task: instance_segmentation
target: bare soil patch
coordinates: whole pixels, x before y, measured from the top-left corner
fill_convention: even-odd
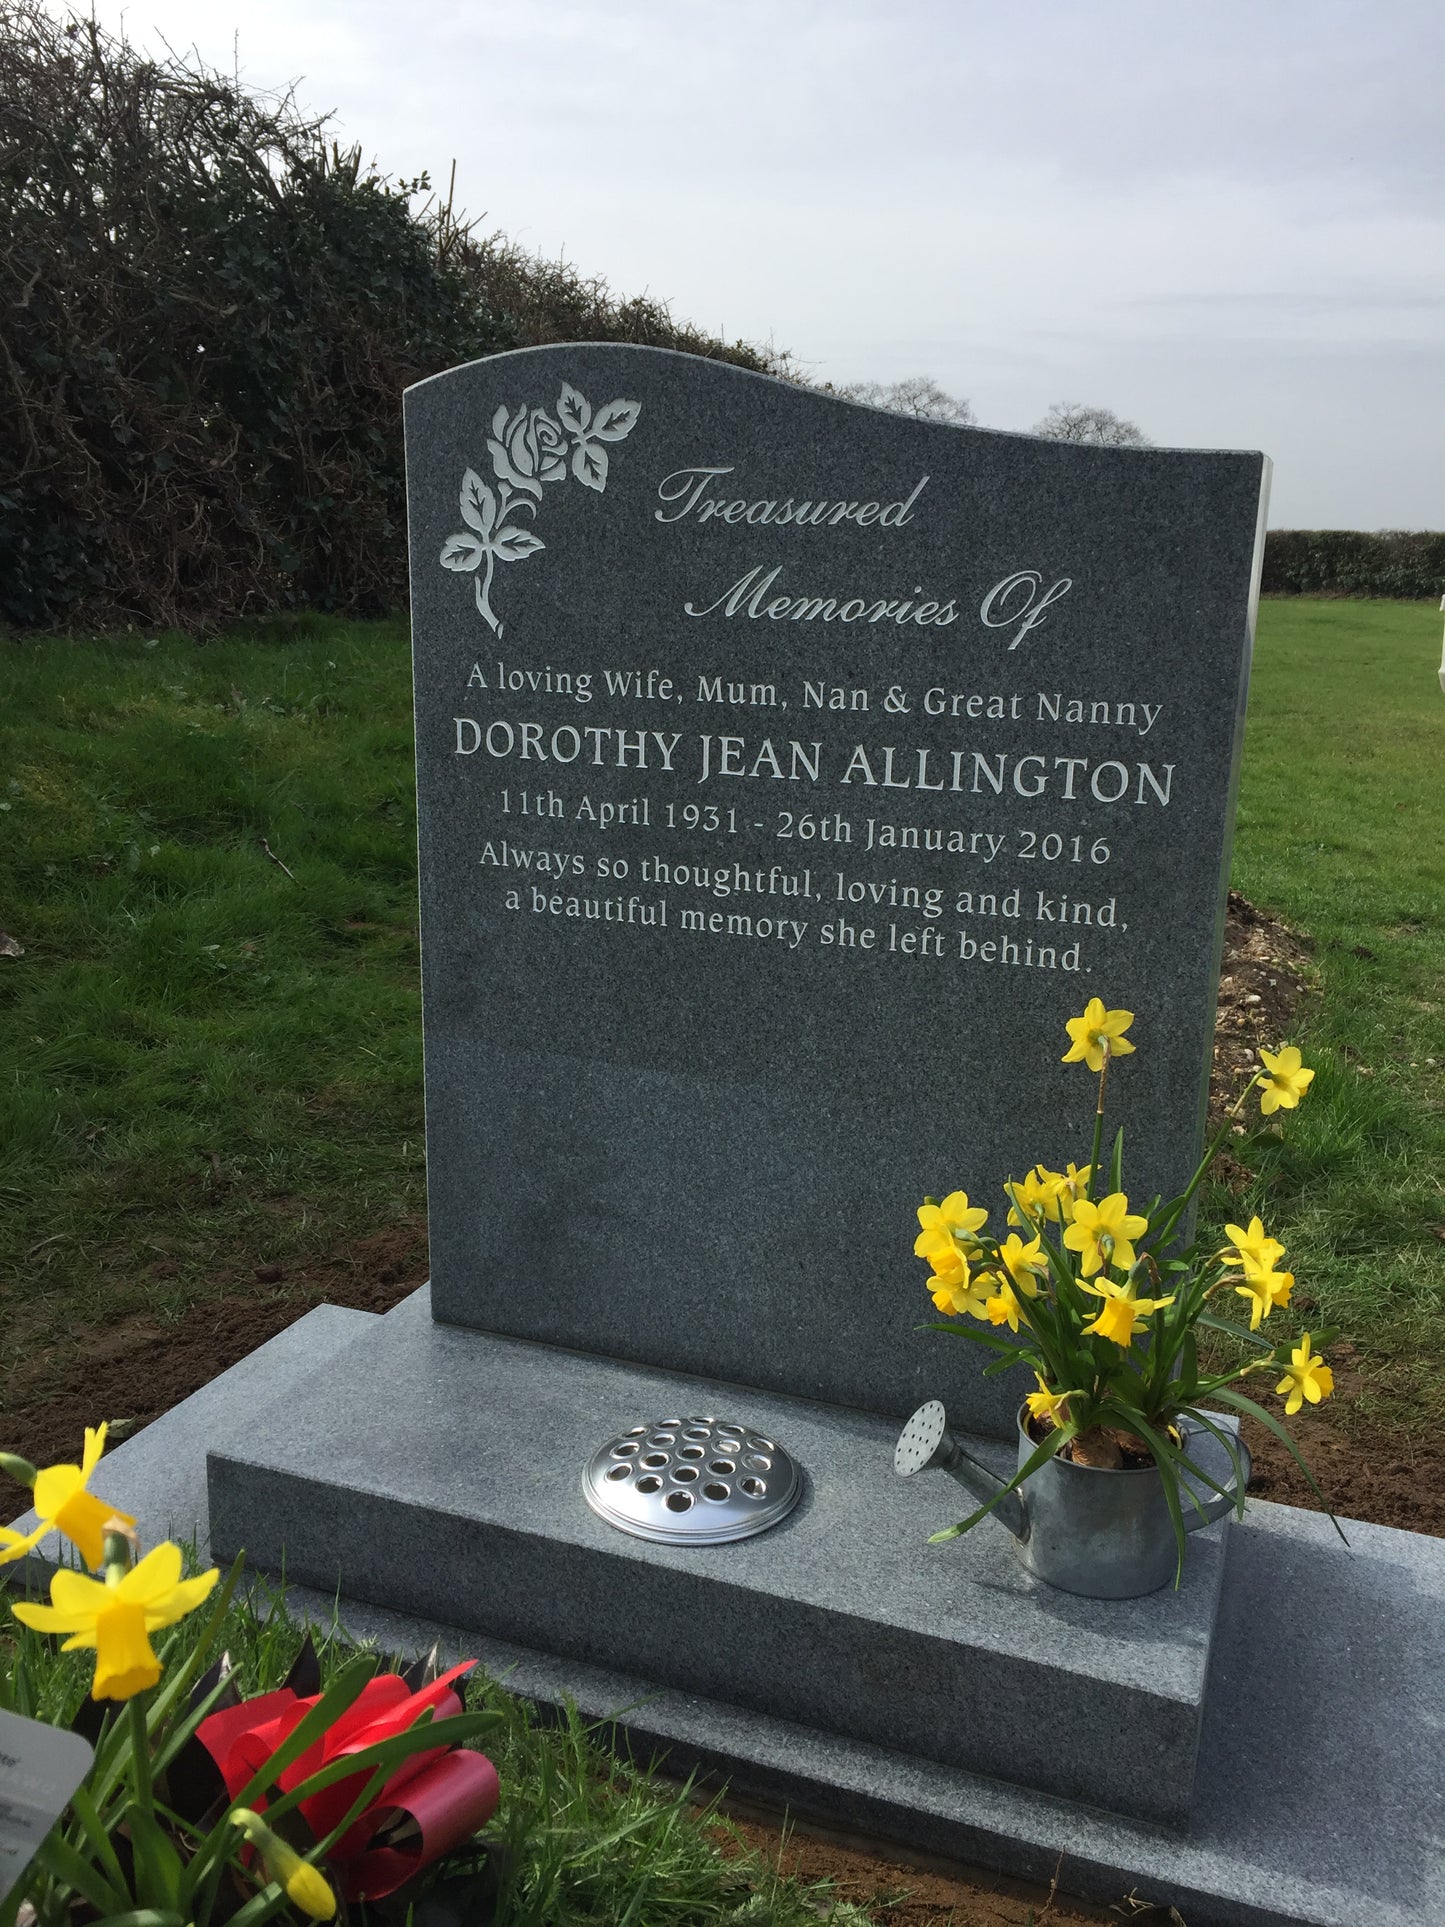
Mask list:
[[[730,1823],[748,1847],[800,1881],[830,1881],[836,1901],[850,1903],[889,1927],[1098,1927],[1132,1921],[1139,1927],[1175,1927],[1170,1910],[1123,1897],[1110,1908],[1101,1907],[981,1868],[957,1866],[923,1857],[917,1862],[895,1857],[877,1843],[809,1827],[780,1829],[775,1821],[750,1808],[728,1806]],[[719,1830],[718,1843],[728,1850],[728,1836]],[[1068,1878],[1065,1865],[1057,1878]]]
[[[133,1435],[322,1302],[378,1313],[387,1311],[428,1278],[426,1222],[414,1217],[346,1243],[319,1260],[285,1269],[273,1264],[252,1264],[172,1322],[141,1315],[73,1334],[66,1345],[43,1349],[10,1375],[0,1422],[4,1446],[39,1464],[76,1460],[85,1427],[109,1418],[114,1440]]]

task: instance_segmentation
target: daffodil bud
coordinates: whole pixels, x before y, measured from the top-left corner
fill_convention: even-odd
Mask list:
[[[270,1877],[279,1884],[292,1904],[313,1920],[324,1921],[332,1919],[338,1910],[335,1895],[319,1869],[303,1859],[293,1847],[270,1829],[252,1809],[237,1807],[229,1816],[232,1824],[242,1830],[247,1840],[258,1852]]]
[[[112,1517],[105,1522],[102,1533],[102,1565],[107,1583],[114,1584],[133,1568],[138,1547],[138,1535],[118,1517]]]
[[[33,1491],[38,1474],[36,1469],[28,1460],[13,1454],[0,1452],[0,1470],[29,1489]]]

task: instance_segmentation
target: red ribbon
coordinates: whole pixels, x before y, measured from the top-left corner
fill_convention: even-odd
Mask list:
[[[441,1746],[420,1751],[404,1760],[327,1855],[347,1900],[378,1899],[391,1893],[423,1868],[471,1837],[487,1822],[499,1802],[499,1781],[494,1765],[482,1755],[455,1747]],[[408,1730],[429,1707],[438,1720],[461,1712],[462,1704],[451,1683],[478,1663],[473,1660],[460,1663],[415,1693],[395,1673],[374,1676],[347,1710],[280,1775],[278,1785],[287,1793],[323,1767]],[[212,1714],[198,1727],[197,1738],[216,1764],[232,1801],[322,1697],[301,1698],[285,1688]],[[300,1803],[300,1811],[315,1838],[322,1839],[340,1822],[362,1790],[368,1773],[362,1768]]]

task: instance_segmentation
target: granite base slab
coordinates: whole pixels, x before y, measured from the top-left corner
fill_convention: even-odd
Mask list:
[[[1231,1529],[1197,1769],[1193,1823],[1185,1836],[965,1772],[656,1684],[642,1676],[581,1664],[434,1619],[292,1587],[287,1606],[326,1625],[336,1610],[351,1633],[390,1652],[424,1651],[439,1639],[447,1653],[474,1655],[516,1692],[545,1708],[571,1700],[588,1718],[611,1723],[639,1757],[658,1756],[679,1773],[695,1768],[743,1796],[875,1839],[899,1853],[937,1855],[1046,1881],[1058,1871],[1062,1890],[1113,1903],[1126,1893],[1176,1906],[1190,1927],[1415,1927],[1445,1919],[1445,1802],[1438,1743],[1445,1726],[1445,1676],[1436,1660],[1445,1612],[1445,1541],[1347,1521],[1348,1553],[1324,1517],[1252,1500],[1244,1523]],[[371,1315],[321,1307],[107,1456],[107,1491],[137,1514],[148,1542],[166,1531],[210,1547],[205,1453],[264,1399],[329,1368],[344,1347],[380,1322]]]
[[[939,1472],[900,1482],[891,1468],[896,1426],[884,1419],[434,1323],[423,1291],[345,1348],[313,1383],[262,1411],[209,1454],[210,1522],[215,1548],[308,1583],[862,1740],[1171,1825],[1188,1819],[1225,1527],[1194,1534],[1184,1586],[1125,1603],[1080,1599],[1040,1584],[1021,1568],[1006,1530],[992,1522],[943,1548],[925,1542],[975,1503]],[[656,1545],[598,1519],[582,1500],[581,1469],[601,1444],[650,1418],[690,1413],[732,1415],[782,1444],[805,1469],[808,1489],[794,1513],[763,1535],[723,1546]]]

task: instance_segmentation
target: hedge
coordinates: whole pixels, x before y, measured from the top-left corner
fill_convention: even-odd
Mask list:
[[[327,123],[184,60],[151,61],[89,19],[55,20],[37,0],[0,0],[0,619],[16,626],[207,625],[296,606],[362,614],[405,602],[404,475],[399,397],[409,383],[487,353],[558,339],[645,341],[781,372],[787,359],[680,327],[656,301],[620,301],[564,264],[535,262],[501,238],[479,239],[449,205],[412,206],[429,182],[392,181],[325,139]]]
[[[1272,530],[1267,533],[1261,587],[1268,594],[1316,594],[1369,597],[1436,598],[1445,593],[1445,533],[1390,531],[1368,533],[1342,530]]]

